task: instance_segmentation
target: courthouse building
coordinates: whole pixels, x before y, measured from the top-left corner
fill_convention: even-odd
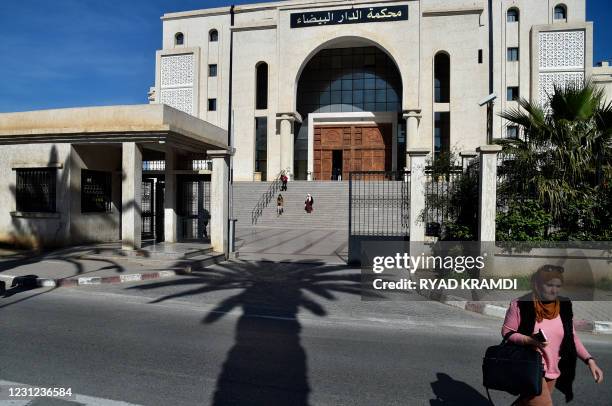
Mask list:
[[[230,157],[233,181],[273,180],[284,170],[292,179],[322,181],[347,177],[353,171],[403,170],[407,165],[406,150],[417,147],[438,154],[451,150],[468,153],[496,138],[515,137],[519,130],[503,121],[497,113],[516,106],[519,97],[543,103],[555,84],[577,83],[589,78],[612,91],[612,71],[609,66],[593,67],[593,24],[585,20],[585,0],[435,0],[373,1],[291,0],[165,14],[162,18],[164,39],[157,53],[155,83],[148,94],[152,105],[85,108],[0,114],[0,242],[58,245],[123,239],[124,246],[139,248],[143,239],[172,241],[212,239],[213,249],[226,251]]]
[[[224,128],[230,126],[236,151],[233,164],[234,181],[271,180],[283,169],[297,179],[327,180],[352,171],[404,169],[406,148],[423,147],[435,152],[472,150],[494,138],[517,136],[518,128],[506,124],[496,113],[517,106],[517,98],[544,101],[555,85],[580,82],[593,75],[593,24],[585,20],[585,0],[497,0],[327,1],[274,2],[165,14],[163,19],[163,47],[157,54],[157,74],[151,100],[169,105]],[[603,66],[599,83],[612,81],[610,69]],[[493,114],[487,115],[492,102]]]

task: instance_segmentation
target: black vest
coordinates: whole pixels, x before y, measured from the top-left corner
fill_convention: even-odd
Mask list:
[[[575,376],[577,354],[574,341],[573,328],[573,317],[572,304],[569,298],[559,296],[560,304],[560,314],[564,332],[564,336],[561,344],[559,353],[560,357],[559,364],[560,376],[557,380],[555,385],[565,396],[567,403],[573,399],[573,393],[572,386]],[[535,309],[531,293],[518,299],[518,305],[520,313],[520,324],[518,328],[519,333],[529,336],[533,334],[535,323]]]

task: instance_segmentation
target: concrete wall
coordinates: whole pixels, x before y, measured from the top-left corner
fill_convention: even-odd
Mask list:
[[[601,66],[595,67],[593,69],[592,79],[594,83],[605,91],[605,97],[608,102],[612,102],[612,68],[607,60],[606,62],[602,62]]]
[[[530,276],[542,265],[551,264],[565,267],[564,278],[566,284],[580,284],[587,285],[599,281],[603,278],[612,279],[612,267],[610,263],[610,255],[607,251],[591,249],[553,248],[534,248],[525,251],[511,254],[498,251],[495,255],[492,262],[492,276]]]
[[[28,145],[3,145],[0,163],[0,218],[0,242],[32,247],[67,245],[70,241],[70,229],[71,201],[68,189],[70,178],[70,152],[71,148],[69,144],[32,144]],[[12,168],[23,168],[25,167],[57,167],[56,196],[56,213],[24,214],[16,213],[16,201],[15,197],[16,179],[16,171]]]
[[[95,242],[116,241],[120,239],[121,184],[122,175],[121,160],[121,145],[114,146],[106,145],[74,145],[71,152],[70,181],[71,216],[70,233],[72,243]],[[112,172],[112,211],[108,213],[81,213],[81,177],[83,169],[88,169],[101,171]]]

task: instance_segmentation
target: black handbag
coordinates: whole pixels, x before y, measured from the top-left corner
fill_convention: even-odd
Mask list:
[[[482,369],[483,371],[483,385],[487,390],[487,396],[489,389],[504,391],[514,395],[533,396],[541,395],[542,389],[542,378],[544,374],[541,354],[537,351],[530,347],[518,345],[508,342],[509,337],[515,332],[511,332],[505,335],[500,345],[497,345],[487,348],[483,361]]]

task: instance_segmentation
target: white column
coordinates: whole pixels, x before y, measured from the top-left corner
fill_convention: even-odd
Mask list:
[[[141,219],[142,174],[142,153],[139,146],[135,143],[131,142],[122,143],[122,169],[123,173],[122,188],[122,249],[137,249],[141,248],[141,230],[142,226]]]
[[[293,173],[293,152],[294,148],[293,129],[293,121],[287,118],[283,118],[280,123],[281,135],[281,170],[284,170],[289,174],[290,178]]]
[[[426,148],[410,148],[406,150],[410,160],[410,169],[411,173],[410,178],[410,242],[422,242],[425,238],[425,226],[424,222],[421,218],[423,212],[425,208],[425,185],[426,179],[425,174],[426,156],[430,151]]]
[[[178,239],[177,234],[178,230],[177,213],[177,195],[176,176],[175,172],[176,166],[176,152],[172,146],[166,144],[165,159],[165,180],[164,203],[164,238],[165,242],[177,242]]]
[[[411,110],[406,110],[403,115],[403,117],[406,121],[406,129],[405,133],[406,141],[406,166],[410,168],[410,158],[407,150],[422,147],[424,145],[420,145],[419,138],[419,124],[421,116],[421,109],[413,109]]]
[[[225,253],[227,258],[229,251],[229,238],[228,234],[229,228],[229,183],[229,161],[231,153],[226,150],[216,150],[212,151],[207,151],[207,156],[213,160],[213,167],[211,176],[210,237],[213,251]]]
[[[289,178],[293,180],[294,174],[294,122],[303,122],[299,113],[292,112],[290,113],[281,113],[277,114],[277,120],[280,120],[280,152],[281,170],[285,170]]]
[[[308,153],[307,174],[307,180],[312,181],[314,177],[314,121],[312,115],[308,115],[308,122],[307,126],[308,138]]]
[[[478,224],[479,228],[478,235],[479,241],[495,241],[496,222],[496,193],[497,171],[497,154],[502,148],[498,145],[484,145],[476,149],[480,156],[479,194],[479,209]]]

